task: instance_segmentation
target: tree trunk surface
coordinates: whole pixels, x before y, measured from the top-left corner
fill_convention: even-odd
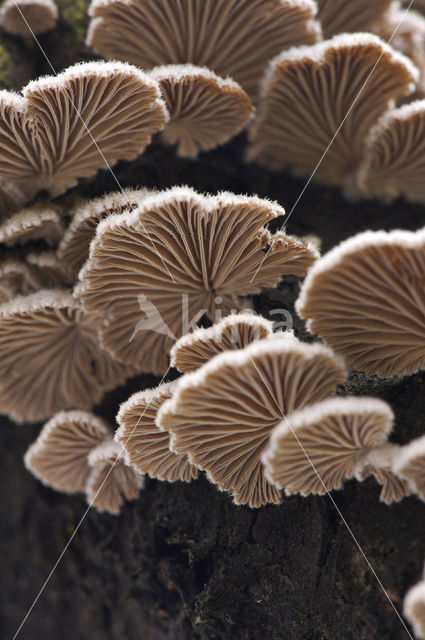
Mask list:
[[[36,599],[35,603],[17,636],[20,640],[322,640],[404,640],[410,637],[400,617],[404,593],[419,579],[425,557],[425,505],[413,496],[389,507],[379,502],[379,487],[373,479],[347,482],[343,490],[324,497],[284,498],[279,506],[270,505],[256,510],[237,505],[203,477],[191,484],[159,482],[148,478],[138,500],[126,504],[118,517],[99,514],[85,505],[83,497],[62,495],[42,486],[24,467],[22,457],[42,425],[14,425],[3,417],[0,431],[3,498],[0,509],[3,549],[0,557],[2,589],[2,638],[12,639]],[[163,188],[184,183],[198,190],[214,193],[225,190],[275,199],[289,212],[296,205],[286,227],[289,234],[314,234],[321,239],[323,252],[351,235],[367,229],[421,228],[425,221],[425,207],[400,201],[388,205],[374,201],[347,202],[338,190],[309,185],[298,202],[307,180],[271,173],[244,162],[246,139],[243,135],[217,151],[202,155],[197,162],[178,159],[172,150],[154,142],[136,163],[120,163],[114,171],[121,185]],[[425,397],[425,374],[383,380],[354,371],[339,393],[377,396],[389,402],[397,415],[393,441],[405,443],[424,433]],[[62,21],[57,31],[43,37],[42,43],[56,70],[88,55],[81,43],[81,32]],[[255,310],[267,317],[273,308],[290,311],[298,337],[311,340],[292,308],[299,291],[299,279],[286,277],[276,290],[268,290],[253,298]],[[154,386],[160,380],[144,374],[107,396],[95,412],[113,422],[120,403],[138,389]],[[83,181],[75,193],[93,197],[118,188],[110,173],[104,171],[94,181]],[[40,52],[33,51],[32,66],[40,73],[50,72]]]

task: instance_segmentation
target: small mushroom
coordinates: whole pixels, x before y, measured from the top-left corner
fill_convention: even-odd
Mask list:
[[[27,263],[22,258],[15,256],[10,256],[0,261],[0,304],[7,302],[19,295],[25,295],[33,293],[41,288],[41,284],[38,277],[34,273]]]
[[[209,328],[198,328],[193,332],[185,335],[177,341],[170,351],[171,366],[176,367],[180,372],[185,373],[194,371],[207,362],[216,355],[224,351],[241,349],[256,341],[270,337],[273,333],[273,323],[261,317],[249,313],[231,314]]]
[[[15,214],[0,224],[0,242],[10,246],[18,244],[24,244],[31,240],[42,239],[52,246],[56,245],[63,235],[64,230],[60,214],[58,208],[51,204],[39,204],[27,208]]]
[[[118,515],[124,499],[131,500],[136,499],[144,483],[143,477],[133,468],[127,465],[123,457],[123,449],[118,443],[112,440],[108,440],[101,443],[89,453],[88,460],[91,469],[86,486],[86,495],[88,503],[100,512],[106,512],[112,515]]]
[[[402,447],[394,461],[393,467],[396,474],[407,481],[418,496],[425,502],[425,435]]]
[[[145,390],[134,394],[121,406],[116,420],[120,426],[115,434],[115,438],[125,450],[130,464],[143,474],[147,474],[154,478],[171,482],[178,480],[189,482],[198,477],[198,469],[190,464],[186,455],[173,453],[170,449],[170,438],[168,433],[159,429],[155,423],[157,413],[163,402],[172,397],[175,383],[165,383],[154,389]]]
[[[306,496],[312,493],[322,495],[329,491],[341,488],[344,479],[352,478],[373,449],[386,442],[393,423],[393,414],[390,408],[385,402],[376,399],[351,397],[328,399],[290,414],[274,430],[262,458],[265,469],[265,477],[278,489],[285,489],[286,496],[296,493]]]
[[[425,640],[425,579],[424,579],[409,590],[404,600],[403,611],[404,615],[411,625],[412,625],[415,636],[418,640]]]
[[[425,302],[423,285],[425,270],[425,229],[417,232],[394,231],[390,232],[366,232],[349,239],[326,254],[308,273],[296,304],[296,309],[302,318],[308,321],[307,326],[312,333],[320,335],[330,347],[340,354],[353,366],[368,373],[389,376],[396,374],[410,374],[425,367]]]
[[[329,38],[334,35],[341,33],[357,32],[362,31],[373,31],[384,20],[389,9],[396,3],[392,0],[349,0],[316,0],[318,7],[318,19],[322,26],[323,33],[325,38]]]
[[[343,185],[348,189],[354,189],[357,168],[363,157],[365,141],[370,129],[395,101],[412,92],[419,73],[409,59],[394,50],[373,34],[343,34],[313,46],[295,48],[278,56],[271,62],[262,84],[262,95],[250,133],[251,143],[247,157],[275,170],[290,169],[296,174],[313,176],[324,183]]]
[[[41,251],[30,251],[24,256],[33,273],[40,283],[39,288],[62,288],[70,285],[74,282],[69,272],[59,258],[55,250],[45,250]]]
[[[162,140],[171,144],[177,144],[178,156],[196,158],[200,151],[207,151],[225,143],[240,132],[245,127],[252,116],[254,110],[251,102],[247,95],[237,83],[229,79],[224,79],[205,68],[187,65],[170,65],[158,67],[151,72],[151,76],[159,83],[170,117],[165,129],[161,136]]]
[[[83,411],[59,412],[45,424],[36,441],[30,446],[25,455],[24,460],[26,466],[34,476],[46,485],[54,489],[68,493],[84,492],[91,470],[88,460],[89,453],[102,442],[111,439],[111,429],[102,419],[90,413]]]
[[[21,36],[30,37],[34,34],[43,34],[54,28],[58,20],[58,10],[56,5],[53,0],[6,0],[2,5],[0,11],[0,26],[8,33]]]
[[[164,403],[158,412],[157,425],[171,433],[171,449],[177,453],[186,453],[193,464],[206,471],[210,480],[216,483],[222,491],[232,491],[235,503],[258,507],[269,502],[279,503],[281,493],[265,478],[261,458],[271,433],[284,416],[297,409],[318,401],[334,393],[337,384],[346,380],[345,366],[329,349],[317,344],[302,344],[291,334],[284,334],[277,338],[257,342],[241,350],[219,354],[199,369],[182,377],[172,398]]]
[[[312,0],[186,0],[94,0],[89,8],[92,18],[86,43],[97,53],[108,58],[127,61],[147,70],[165,64],[191,63],[207,67],[222,77],[233,77],[254,100],[257,93],[258,83],[269,60],[284,49],[301,44],[313,44],[320,36],[320,26],[314,19],[316,8]]]

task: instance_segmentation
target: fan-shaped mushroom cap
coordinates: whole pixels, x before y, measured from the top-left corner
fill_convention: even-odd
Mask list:
[[[92,468],[86,486],[86,494],[88,503],[100,512],[106,512],[114,515],[118,514],[125,499],[132,500],[137,498],[144,482],[143,477],[134,469],[128,466],[124,460],[122,447],[111,439],[97,446],[90,454],[88,460]]]
[[[388,198],[392,198],[404,195],[410,200],[418,200],[423,201],[425,197],[425,187],[423,178],[425,170],[425,100],[420,100],[389,111],[371,131],[367,143],[363,162],[359,168],[358,181],[361,192],[370,196],[382,196]]]
[[[365,139],[370,129],[394,101],[411,92],[419,73],[408,59],[385,44],[376,36],[369,34],[345,34],[311,47],[299,47],[283,53],[273,60],[264,79],[263,94],[250,134],[251,142],[249,157],[273,169],[291,169],[297,174],[314,174],[316,178],[331,184],[350,184],[364,151]]]
[[[415,636],[419,640],[425,640],[425,580],[419,583],[409,590],[404,600],[403,611],[404,615],[412,626]]]
[[[26,295],[35,292],[41,288],[40,281],[27,264],[21,259],[17,257],[8,257],[0,262],[0,304],[7,302],[19,295]]]
[[[249,313],[231,314],[209,328],[198,328],[194,332],[185,335],[177,341],[170,351],[171,365],[184,373],[192,372],[210,360],[216,355],[224,351],[241,349],[258,340],[270,337],[273,333],[273,323],[259,316]]]
[[[161,138],[171,144],[178,144],[177,152],[179,156],[197,158],[198,152],[212,149],[226,142],[241,131],[252,117],[254,110],[251,102],[247,95],[237,83],[229,79],[223,79],[205,68],[186,65],[169,65],[155,68],[150,75],[159,83],[170,117]]]
[[[159,95],[159,87],[153,79],[134,67],[121,63],[90,62],[73,66],[57,76],[44,78],[29,83],[23,90],[23,97],[4,91],[0,91],[0,174],[3,189],[7,186],[19,192],[22,198],[30,198],[38,191],[44,189],[50,191],[51,195],[58,195],[77,183],[78,178],[91,176],[100,168],[109,167],[121,159],[131,160],[139,155],[150,141],[152,134],[162,129],[167,118],[165,106]]]
[[[134,394],[121,406],[116,420],[120,426],[115,435],[115,439],[125,448],[129,463],[142,473],[147,474],[154,478],[171,482],[178,480],[189,482],[198,477],[198,469],[190,464],[185,454],[176,454],[171,451],[169,434],[165,431],[161,431],[155,424],[157,413],[163,402],[172,397],[175,383],[165,383],[154,389],[145,390]]]
[[[79,302],[63,291],[44,290],[28,296],[17,298],[0,306],[0,410],[8,413],[17,421],[34,421],[49,417],[57,411],[74,407],[90,408],[100,400],[104,392],[123,382],[134,370],[127,366],[115,362],[99,347],[97,335],[97,319],[86,316],[82,311]]]
[[[57,490],[71,493],[84,491],[91,469],[88,462],[89,453],[103,441],[111,438],[111,429],[103,420],[90,413],[82,411],[70,411],[59,413],[45,424],[36,441],[30,446],[25,455],[24,459],[26,467],[43,483]]]
[[[393,467],[395,473],[408,481],[410,485],[421,499],[425,501],[425,436],[424,436],[413,441],[400,449],[399,455],[395,458]]]
[[[55,250],[46,250],[44,251],[32,251],[27,253],[25,257],[27,262],[35,276],[41,284],[39,288],[61,288],[72,284],[73,280],[68,271],[59,259]]]
[[[51,245],[55,245],[59,241],[63,234],[64,230],[58,208],[51,205],[40,205],[29,207],[15,214],[0,225],[0,243],[4,243],[8,245],[20,244],[24,244],[29,240],[38,239],[42,238]]]
[[[80,274],[82,283],[77,292],[87,310],[103,315],[104,323],[101,332],[103,346],[121,360],[140,365],[143,369],[159,373],[166,370],[170,345],[188,329],[184,324],[207,313],[214,319],[216,305],[224,315],[241,306],[237,296],[258,292],[261,287],[274,286],[284,274],[304,274],[318,254],[298,240],[289,237],[273,245],[273,235],[262,226],[285,211],[275,203],[257,198],[224,193],[217,196],[204,197],[188,188],[174,188],[149,197],[133,212],[109,217],[98,225],[95,239],[90,246],[90,257]]]
[[[29,36],[31,37],[32,33],[37,34],[45,33],[54,28],[58,19],[58,10],[56,4],[51,0],[6,0],[2,6],[0,12],[0,26],[9,33],[16,35]]]
[[[190,63],[207,67],[223,77],[229,76],[235,79],[253,99],[256,95],[259,81],[269,59],[284,49],[301,44],[311,44],[317,41],[320,35],[320,27],[314,20],[316,9],[314,3],[309,0],[205,0],[201,2],[194,0],[95,0],[89,9],[93,18],[86,42],[95,52],[108,58],[128,61],[148,70],[161,64]]]
[[[287,495],[298,493],[304,496],[313,493],[322,495],[331,490],[340,488],[344,479],[353,477],[358,466],[367,456],[373,448],[385,442],[392,427],[393,414],[389,406],[381,400],[365,398],[333,398],[318,403],[289,415],[272,433],[269,444],[262,457],[265,468],[265,477],[278,489],[284,489]]]
[[[322,26],[324,37],[327,38],[339,33],[343,33],[365,31],[374,31],[374,28],[382,22],[385,17],[386,13],[394,3],[395,0],[317,0],[318,10],[318,19]]]
[[[308,321],[308,328],[312,333],[320,335],[330,347],[339,353],[356,368],[383,376],[389,376],[395,373],[408,374],[425,367],[425,297],[423,285],[425,270],[425,230],[413,233],[401,231],[385,232],[365,232],[347,240],[324,256],[311,270],[307,276],[296,304],[296,308],[300,316]]]
[[[269,502],[279,503],[280,492],[264,478],[261,456],[272,431],[286,414],[334,393],[336,385],[346,379],[344,364],[322,345],[301,344],[290,334],[284,336],[255,343],[242,350],[219,354],[197,371],[182,377],[173,398],[164,403],[158,413],[158,425],[171,433],[171,449],[177,453],[187,453],[191,462],[208,473],[209,478],[223,490],[233,490],[235,504],[248,504],[255,508]]]
[[[131,210],[141,203],[146,196],[153,193],[146,189],[124,189],[123,191],[111,193],[99,198],[79,203],[74,212],[72,220],[64,235],[57,252],[58,257],[73,275],[77,276],[80,269],[88,258],[90,243],[94,236],[97,224],[111,214],[121,213],[127,209]]]

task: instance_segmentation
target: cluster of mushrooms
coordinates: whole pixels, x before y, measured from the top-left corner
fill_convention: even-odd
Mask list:
[[[94,52],[111,60],[75,65],[59,75],[30,82],[19,94],[0,91],[0,242],[5,248],[0,264],[0,411],[19,423],[44,421],[43,430],[24,456],[27,468],[45,484],[64,493],[85,493],[89,506],[117,515],[125,499],[137,499],[145,475],[167,482],[196,480],[201,472],[236,503],[256,507],[281,501],[282,494],[321,495],[343,486],[345,479],[374,476],[381,487],[381,500],[388,504],[413,494],[425,501],[425,436],[401,447],[390,440],[394,417],[389,404],[374,398],[336,396],[348,373],[346,364],[377,376],[406,375],[425,369],[425,292],[425,231],[366,232],[343,243],[321,258],[313,246],[280,230],[271,233],[268,223],[285,214],[278,202],[233,193],[201,194],[185,186],[164,190],[122,189],[88,201],[57,198],[102,168],[139,157],[156,133],[181,156],[194,158],[248,129],[247,159],[277,170],[287,170],[340,186],[349,197],[425,198],[425,19],[391,0],[345,1],[339,9],[332,0],[93,0],[87,42]],[[295,309],[321,343],[302,343],[290,332],[273,331],[273,323],[249,312],[252,294],[276,286],[284,275],[306,276]],[[0,23],[18,21],[38,33],[53,26],[58,14],[51,0],[7,0],[0,13]],[[92,412],[105,394],[143,371],[162,377],[159,387],[135,392],[117,411],[118,429]],[[425,638],[425,582],[408,593],[404,610],[419,638]],[[182,374],[175,381],[167,381],[171,366]],[[191,329],[204,318],[213,326]]]

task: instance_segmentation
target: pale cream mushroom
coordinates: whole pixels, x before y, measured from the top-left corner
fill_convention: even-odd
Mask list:
[[[86,42],[95,52],[108,58],[127,61],[146,69],[165,64],[191,63],[207,67],[222,77],[231,76],[254,100],[257,94],[258,83],[269,60],[284,49],[301,44],[312,44],[318,40],[321,33],[319,24],[314,20],[316,8],[312,0],[197,0],[93,0],[90,9],[92,20]]]
[[[425,435],[402,447],[394,461],[393,466],[394,472],[409,483],[413,491],[425,502]]]
[[[348,190],[354,190],[357,168],[363,157],[365,141],[370,129],[395,101],[411,92],[418,77],[418,72],[409,59],[394,50],[373,34],[344,34],[310,47],[299,47],[282,53],[272,61],[263,82],[262,98],[250,131],[251,143],[247,157],[275,170],[291,170],[298,175],[308,175],[326,183],[342,185]]]
[[[409,590],[404,600],[403,607],[403,611],[404,615],[412,626],[415,636],[419,640],[425,640],[425,579],[424,579]]]
[[[159,429],[155,423],[157,413],[164,401],[171,398],[176,383],[165,383],[154,389],[149,389],[133,394],[126,402],[121,405],[117,418],[119,428],[115,434],[115,438],[122,446],[126,452],[129,464],[133,465],[139,472],[149,475],[154,478],[171,482],[178,480],[189,482],[198,477],[198,469],[190,464],[186,455],[173,453],[170,449],[170,438],[168,433]]]
[[[225,315],[242,306],[239,297],[258,292],[263,287],[274,287],[285,274],[304,275],[318,253],[297,239],[277,233],[277,240],[263,225],[285,212],[277,203],[253,197],[222,193],[217,196],[202,196],[188,188],[174,188],[149,197],[133,212],[110,216],[99,224],[90,249],[90,257],[80,273],[81,284],[75,290],[88,312],[102,315],[103,323],[100,329],[103,346],[119,359],[155,373],[164,373],[168,365],[168,353],[172,344],[206,313],[213,321],[218,310]]]
[[[59,208],[51,204],[38,204],[14,214],[0,225],[0,242],[10,246],[17,244],[24,244],[31,240],[42,239],[52,246],[56,245],[63,235],[64,231],[64,227],[62,222]]]
[[[70,411],[58,413],[44,425],[36,441],[30,446],[25,455],[24,460],[26,467],[44,484],[54,489],[68,493],[84,492],[91,470],[88,460],[89,453],[102,442],[111,439],[111,429],[102,419],[90,413],[83,411]]]
[[[244,349],[220,354],[196,371],[182,376],[172,398],[164,403],[158,413],[158,425],[171,433],[171,449],[177,453],[186,453],[193,464],[206,471],[210,480],[216,483],[222,491],[232,491],[235,503],[258,507],[269,502],[278,504],[281,492],[265,479],[261,458],[271,433],[285,415],[333,394],[337,385],[346,379],[345,366],[329,349],[317,344],[311,345],[301,343],[289,333],[279,337],[254,343]]]
[[[205,68],[187,65],[168,65],[155,68],[150,75],[159,83],[169,114],[170,118],[161,137],[166,143],[177,144],[177,152],[179,156],[196,158],[199,152],[209,150],[223,144],[236,135],[246,126],[254,111],[251,101],[241,87],[230,79],[224,79]]]
[[[398,231],[388,232],[366,232],[351,238],[332,250],[313,266],[306,278],[295,306],[301,317],[308,321],[307,326],[312,333],[318,335],[353,366],[368,373],[389,376],[395,374],[410,374],[425,367],[425,294],[423,285],[425,272],[425,229],[417,232]]]
[[[6,0],[2,5],[0,11],[0,26],[9,33],[26,37],[31,38],[33,34],[42,34],[47,32],[54,28],[58,19],[58,10],[56,5],[53,0]]]
[[[356,32],[363,31],[374,31],[386,19],[386,14],[391,7],[398,4],[391,0],[317,0],[318,9],[318,15],[317,17],[321,24],[324,37],[327,38],[340,33]]]
[[[273,323],[259,316],[249,313],[231,314],[209,328],[199,328],[179,339],[171,349],[170,354],[171,365],[183,373],[191,372],[197,369],[219,353],[224,351],[241,349],[256,341],[270,337],[273,333]]]

